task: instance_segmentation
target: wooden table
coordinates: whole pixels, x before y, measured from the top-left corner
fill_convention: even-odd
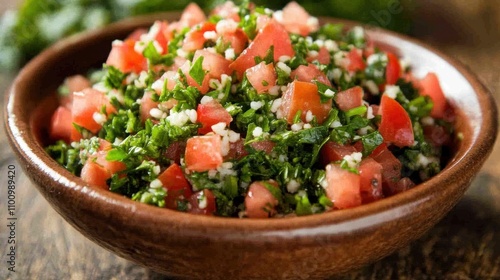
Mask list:
[[[0,231],[0,279],[163,279],[161,275],[118,257],[86,239],[62,219],[37,192],[21,169],[7,143],[4,132],[0,132],[0,215],[1,226]],[[498,139],[494,151],[462,200],[440,223],[419,240],[378,262],[345,276],[346,279],[500,279],[500,139]],[[494,94],[498,107],[500,99],[500,9],[496,0],[484,0],[474,1],[452,0],[438,5],[431,0],[421,0],[412,12],[416,20],[414,35],[459,60],[471,68]],[[16,239],[17,245],[15,274],[7,270],[7,245],[8,231],[5,225],[7,218],[7,202],[6,175],[9,164],[15,166],[17,172],[16,177]],[[4,92],[12,78],[13,73],[0,75],[0,92]],[[0,1],[3,4],[11,1]]]

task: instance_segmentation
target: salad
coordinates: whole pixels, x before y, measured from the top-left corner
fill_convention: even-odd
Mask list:
[[[53,114],[49,129],[51,144],[45,149],[59,163],[91,185],[123,195],[140,202],[190,213],[245,218],[258,218],[299,216],[355,207],[405,191],[437,174],[445,163],[447,150],[453,135],[453,110],[446,100],[435,73],[429,73],[422,79],[413,78],[408,61],[372,44],[361,26],[347,30],[340,24],[321,24],[296,2],[291,2],[278,12],[246,2],[241,5],[226,2],[207,15],[195,4],[188,5],[177,22],[157,21],[148,29],[138,29],[123,40],[115,40],[104,67],[83,75],[68,77],[59,89],[60,104]]]

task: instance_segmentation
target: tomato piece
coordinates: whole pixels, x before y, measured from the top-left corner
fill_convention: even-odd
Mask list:
[[[152,100],[152,94],[150,91],[146,91],[141,99],[140,107],[140,111],[141,119],[143,122],[150,118],[151,118],[150,111],[154,108],[158,108],[159,103]]]
[[[156,20],[153,24],[147,34],[147,37],[157,42],[158,44],[162,49],[161,55],[162,54],[167,54],[168,52],[168,43],[171,38],[172,38],[172,34],[171,30],[169,30],[168,26],[168,22],[164,21]]]
[[[167,195],[165,201],[166,208],[173,209],[177,209],[177,202],[180,200],[188,200],[193,193],[191,187],[189,183],[185,177],[183,172],[181,168],[178,164],[174,163],[164,171],[158,176],[158,180],[160,180],[163,186],[167,191]]]
[[[233,32],[226,32],[221,34],[221,40],[222,40],[224,44],[228,44],[233,48],[236,55],[237,55],[241,54],[246,47],[248,43],[248,38],[246,34],[242,29],[238,28]]]
[[[92,88],[88,88],[80,92],[74,92],[73,97],[72,118],[73,122],[82,127],[94,133],[98,132],[101,128],[102,124],[96,122],[94,118],[94,113],[100,113],[103,107],[105,107],[106,114],[110,114],[116,112],[116,110],[111,104],[105,94]]]
[[[356,86],[343,91],[338,92],[335,97],[335,100],[340,110],[344,111],[345,112],[349,110],[363,105],[363,96],[364,92],[362,88],[360,86]]]
[[[192,194],[189,200],[191,207],[188,211],[189,213],[203,215],[213,215],[216,210],[216,201],[213,192],[207,189]]]
[[[331,56],[327,48],[325,47],[320,47],[320,48],[316,56],[308,56],[306,60],[310,63],[314,61],[318,61],[320,64],[324,64],[326,65],[330,63]]]
[[[401,76],[402,71],[400,63],[398,57],[392,53],[387,53],[388,63],[387,61],[386,72],[386,84],[392,85],[396,84],[398,80]]]
[[[309,82],[313,82],[316,80],[328,86],[331,86],[331,83],[325,74],[321,71],[313,64],[310,64],[306,66],[305,65],[301,65],[291,72],[291,78],[300,81]]]
[[[307,111],[311,111],[312,115],[315,116],[320,125],[327,117],[332,106],[332,101],[330,100],[322,104],[321,101],[316,84],[311,83],[309,82],[295,81],[290,83],[282,97],[282,102],[280,108],[281,111],[290,125],[292,124],[295,116],[299,110],[302,112],[301,117],[302,122],[306,122]]]
[[[218,168],[223,162],[221,150],[222,143],[220,135],[206,135],[204,136],[195,136],[187,140],[185,155],[185,162],[187,170],[193,171],[202,172]]]
[[[386,186],[384,186],[384,192],[387,196],[391,196],[399,193],[404,192],[414,187],[415,183],[409,178],[408,177],[404,177],[399,180],[399,181],[391,183]]]
[[[203,58],[202,67],[207,73],[211,78],[220,79],[222,74],[231,75],[231,70],[229,69],[229,65],[231,62],[219,54],[210,52],[204,49],[202,50],[197,50],[194,55],[193,62],[195,62],[201,55]]]
[[[71,137],[72,123],[71,112],[68,108],[63,106],[59,106],[54,112],[51,118],[49,130],[49,136],[51,140],[62,140],[66,142],[66,143],[70,143]]]
[[[266,65],[264,61],[246,70],[246,74],[247,78],[252,86],[256,89],[257,93],[261,94],[262,93],[268,92],[270,88],[274,87],[276,85],[277,75],[274,67],[272,63]]]
[[[383,198],[382,179],[382,173],[383,169],[382,165],[377,162],[371,158],[367,158],[361,161],[359,168],[360,180],[360,187],[362,202],[367,203],[375,201]]]
[[[111,51],[106,61],[106,64],[113,66],[125,73],[133,72],[138,73],[142,71],[147,70],[147,61],[145,57],[141,54],[136,52],[134,48],[136,41],[128,39],[130,40],[118,41],[113,42]]]
[[[82,169],[80,176],[82,180],[89,184],[100,188],[106,190],[110,189],[107,184],[107,180],[111,178],[110,172],[102,166],[92,160],[87,160]]]
[[[291,41],[287,32],[284,27],[274,20],[270,20],[256,36],[254,40],[250,44],[235,61],[230,64],[230,68],[235,71],[240,79],[242,78],[245,71],[256,64],[255,57],[257,56],[264,58],[272,45],[274,48],[274,61],[278,61],[281,56],[286,56],[293,57],[295,53],[292,47]]]
[[[230,146],[228,154],[223,158],[227,161],[230,160],[238,160],[248,155],[248,153],[245,148],[244,143],[244,139],[240,139],[237,141],[229,144]]]
[[[435,118],[444,118],[447,107],[447,102],[444,94],[439,82],[437,75],[435,73],[429,72],[419,83],[421,90],[421,95],[428,96],[432,99],[434,105],[431,112],[431,116]]]
[[[91,158],[95,159],[95,162],[99,165],[106,169],[110,174],[111,175],[115,174],[126,169],[126,165],[122,162],[118,161],[110,161],[106,159],[108,152],[109,151],[99,150],[96,155],[91,157]]]
[[[68,89],[69,94],[62,96],[58,97],[61,99],[59,101],[60,105],[64,106],[70,110],[71,110],[72,106],[73,96],[73,92],[81,91],[92,86],[89,80],[85,77],[81,75],[76,75],[68,77],[64,80],[64,84]]]
[[[148,33],[148,29],[144,28],[138,28],[133,31],[133,32],[128,35],[126,39],[130,39],[131,40],[136,41],[140,40],[141,36]]]
[[[385,141],[393,144],[399,147],[412,146],[414,143],[414,134],[411,120],[408,114],[399,102],[384,94],[382,97],[380,105],[381,122],[379,126],[379,131]]]
[[[309,20],[310,16],[308,12],[301,6],[296,2],[292,1],[285,6],[282,11],[282,19],[280,23],[283,24],[286,30],[291,33],[299,34],[306,37],[309,33],[317,31],[319,27],[318,23],[311,24]]]
[[[199,28],[195,28],[188,32],[186,35],[185,40],[184,38],[182,49],[189,52],[197,50],[202,49],[204,45],[207,40],[204,36],[204,32],[214,31],[216,30],[216,26],[214,23],[210,22],[204,22]]]
[[[426,140],[432,144],[434,146],[440,146],[447,145],[449,144],[451,140],[451,136],[450,135],[443,126],[437,125],[425,125],[427,126],[423,126],[423,130],[424,134]]]
[[[328,141],[323,146],[320,151],[319,158],[320,163],[324,166],[328,165],[327,164],[341,160],[346,156],[351,154],[357,152],[356,147],[349,145],[342,145],[338,143],[332,141]]]
[[[191,3],[187,5],[185,9],[184,9],[179,21],[180,22],[185,25],[191,27],[195,25],[206,21],[206,17],[205,14],[201,8],[195,3],[191,2]]]
[[[384,188],[395,183],[399,181],[401,177],[402,164],[393,154],[387,147],[385,143],[379,146],[374,150],[370,156],[372,158],[382,166],[382,179]]]
[[[249,218],[268,218],[273,216],[276,212],[275,208],[278,204],[278,200],[273,195],[266,185],[277,188],[279,187],[276,181],[272,180],[266,181],[260,181],[254,182],[249,186],[247,194],[244,202],[246,214]]]
[[[183,73],[185,75],[187,84],[196,88],[203,94],[207,93],[209,90],[209,83],[210,77],[209,75],[205,75],[201,85],[196,81],[193,79],[189,73],[190,68],[191,64],[187,61],[183,64],[180,69]]]
[[[362,71],[364,71],[366,67],[366,63],[363,59],[361,50],[356,48],[352,48],[346,55],[349,61],[349,63],[347,66],[347,70],[351,72]]]
[[[197,122],[201,123],[202,127],[198,129],[198,134],[206,134],[212,131],[212,126],[223,121],[228,127],[232,120],[232,118],[228,111],[218,102],[213,100],[205,104],[198,104],[197,109]]]
[[[339,164],[328,164],[326,167],[326,179],[328,183],[326,190],[326,195],[333,203],[335,208],[339,209],[343,209],[355,207],[361,205],[362,201],[360,187],[360,175],[351,172],[341,168]]]
[[[174,142],[168,146],[164,154],[165,158],[170,160],[178,164],[180,164],[181,156],[185,154],[186,145],[186,141],[176,141]]]
[[[253,148],[258,151],[263,151],[267,154],[271,154],[276,144],[271,140],[263,140],[259,141],[253,142],[249,145]]]

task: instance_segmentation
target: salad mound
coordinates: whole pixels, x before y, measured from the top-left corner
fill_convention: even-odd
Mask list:
[[[232,217],[262,218],[306,215],[359,206],[405,191],[437,174],[445,163],[443,154],[453,135],[453,110],[446,100],[435,73],[429,73],[422,79],[413,78],[408,61],[372,44],[361,26],[346,30],[341,24],[321,24],[297,3],[291,2],[278,12],[246,2],[239,6],[226,2],[207,15],[195,4],[188,5],[177,22],[157,21],[148,29],[138,29],[123,40],[116,40],[102,69],[94,70],[87,74],[68,77],[59,89],[60,105],[53,114],[49,130],[52,144],[45,149],[58,162],[90,185],[123,195],[140,202],[191,213]]]

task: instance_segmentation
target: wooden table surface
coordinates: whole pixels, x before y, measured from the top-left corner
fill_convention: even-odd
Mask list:
[[[161,275],[116,256],[88,240],[63,220],[38,193],[21,169],[12,152],[2,131],[0,135],[0,223],[0,279],[164,279]],[[346,275],[346,279],[500,279],[500,139],[498,139],[493,152],[461,201],[441,222],[420,239],[380,261]],[[436,47],[467,65],[494,94],[498,107],[500,98],[500,6],[496,0],[479,0],[475,1],[455,0],[444,1],[420,0],[416,9],[411,12],[416,20],[414,36]],[[16,254],[15,274],[7,270],[8,237],[7,218],[7,169],[9,165],[15,166],[16,170]],[[0,74],[0,92],[4,92],[15,73]],[[0,12],[9,5],[13,1],[0,1]],[[3,109],[3,97],[1,103]]]

